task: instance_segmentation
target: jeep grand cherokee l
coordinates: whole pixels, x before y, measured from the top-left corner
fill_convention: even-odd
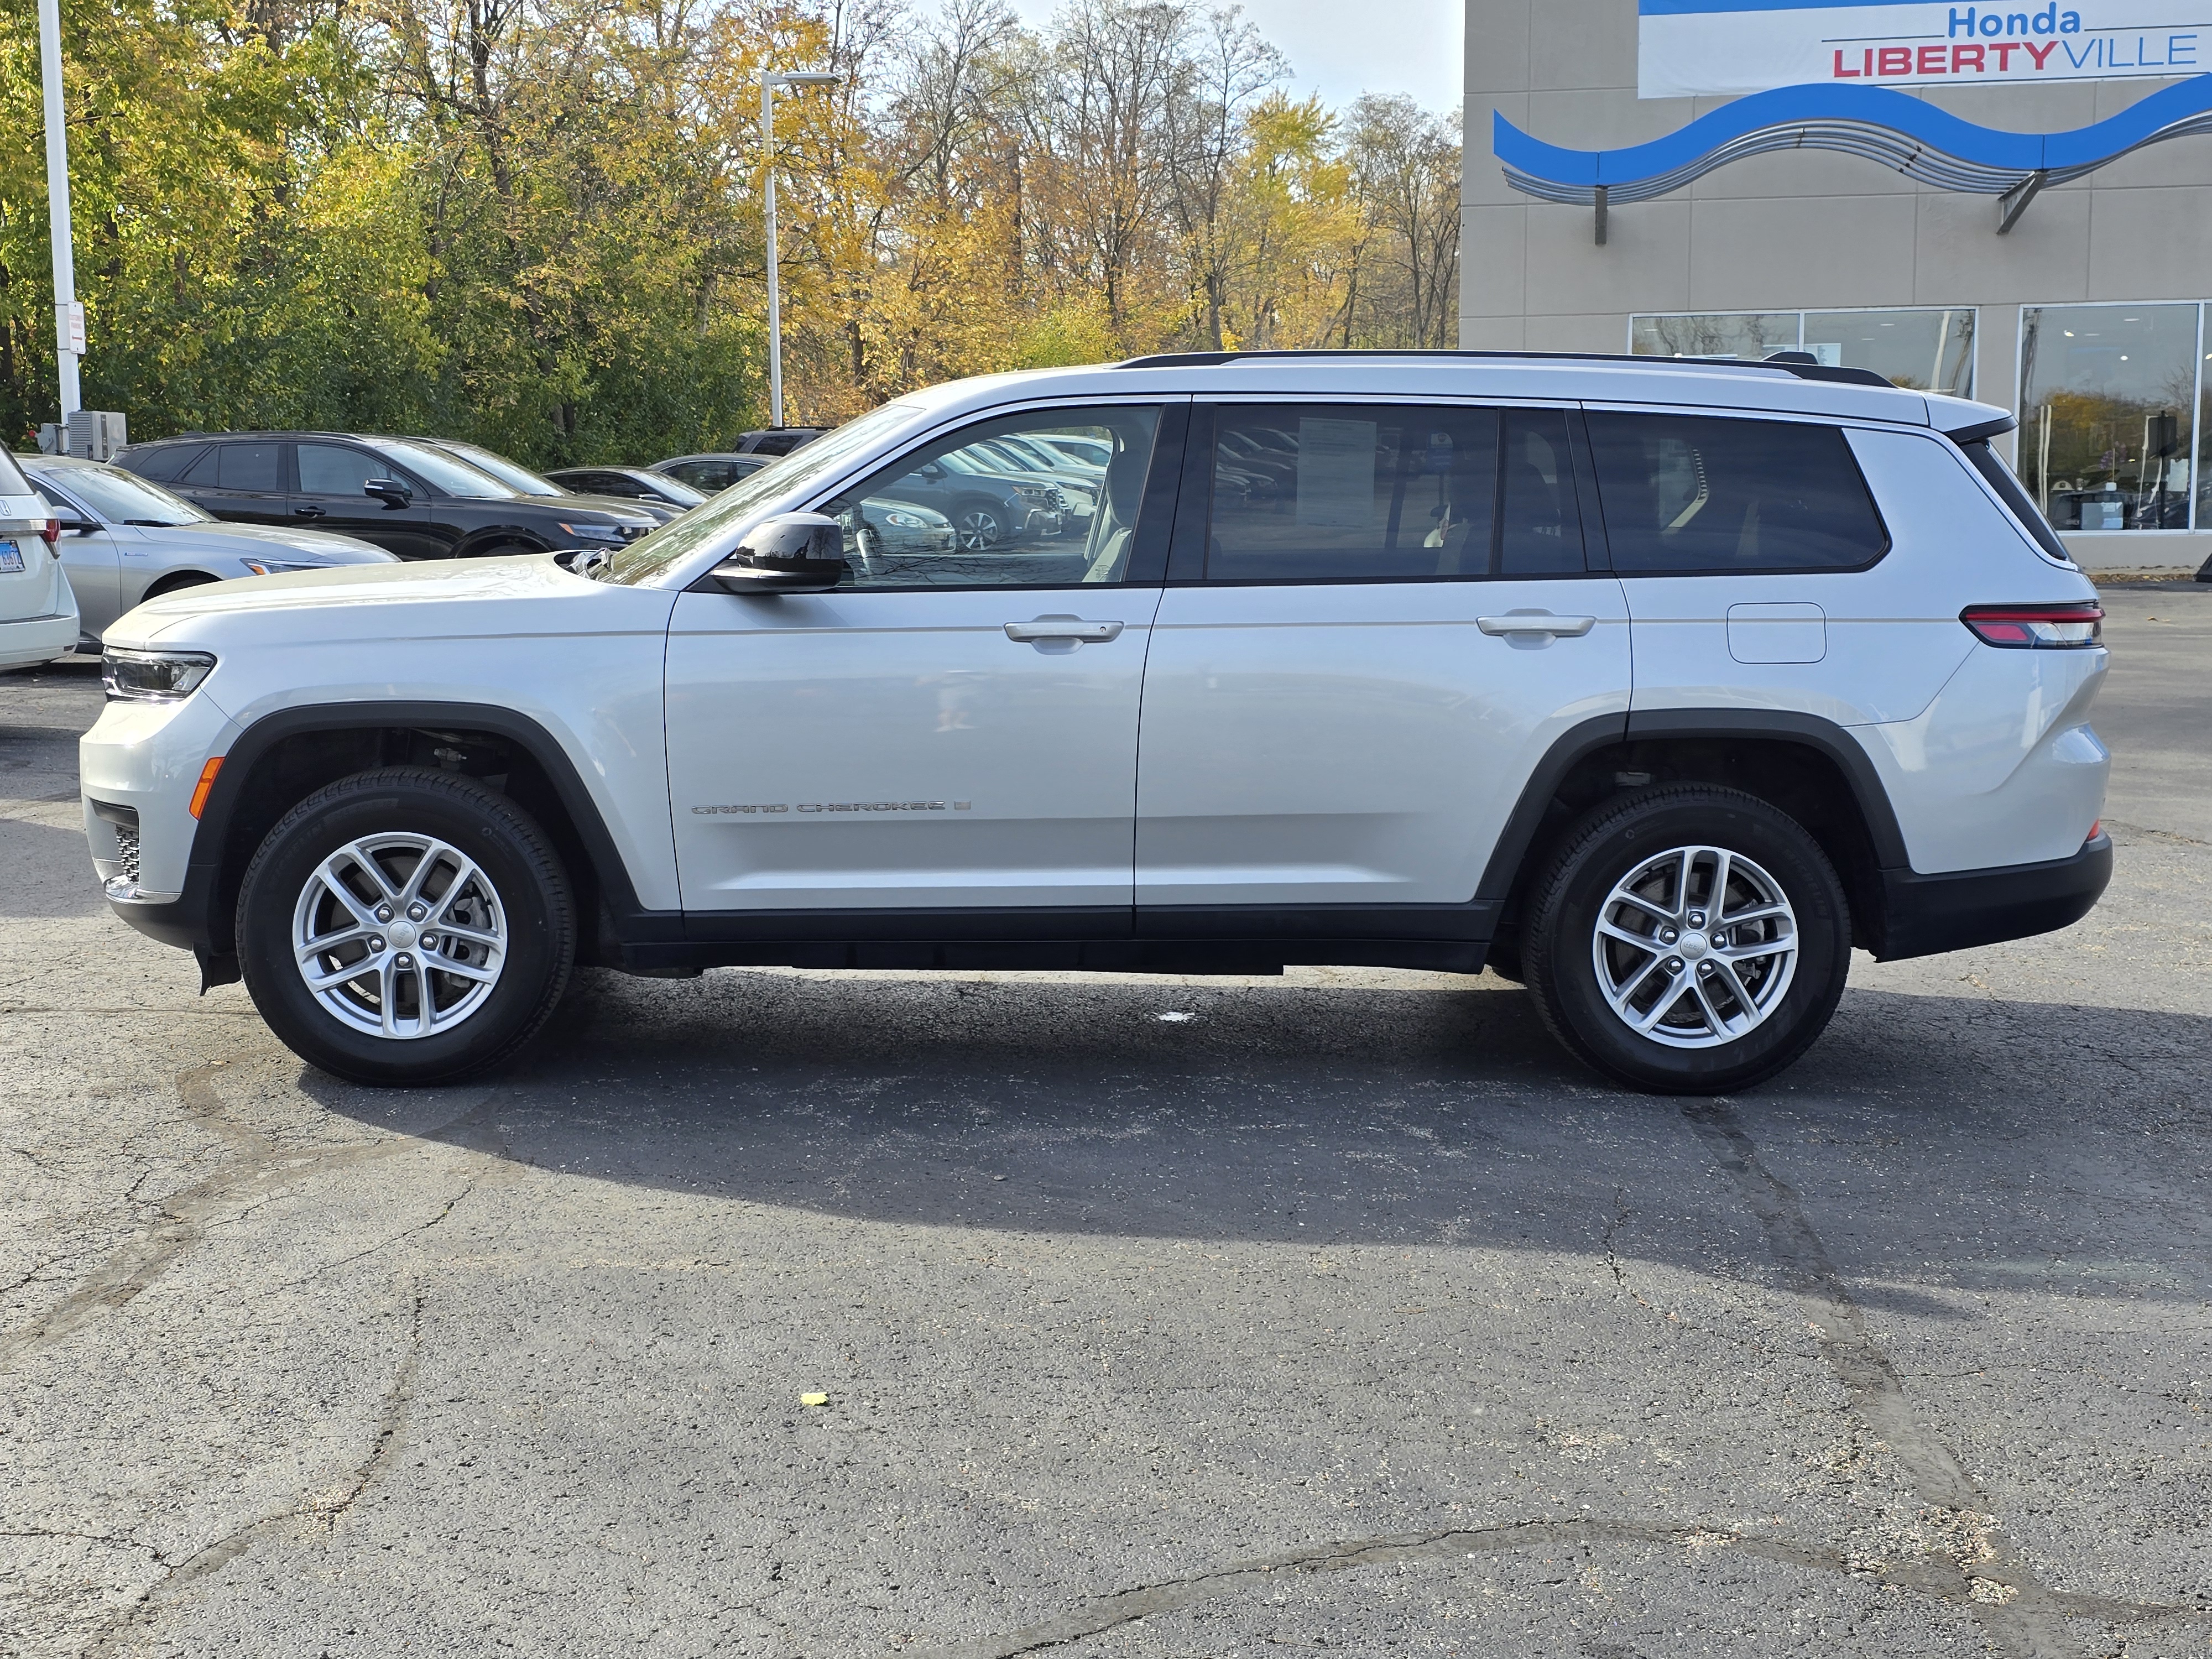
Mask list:
[[[815,441],[644,539],[611,551],[299,574],[152,600],[108,630],[109,706],[81,748],[94,866],[119,916],[197,955],[207,982],[240,977],[274,1031],[313,1065],[365,1081],[424,1083],[499,1063],[545,1023],[576,962],[671,976],[726,964],[1267,972],[1290,963],[1384,964],[1516,977],[1565,1047],[1611,1078],[1658,1091],[1735,1091],[1778,1073],[1815,1040],[1838,1003],[1853,945],[1899,958],[2045,932],[2084,915],[2108,881],[2112,846],[2097,826],[2109,762],[2087,716],[2106,665],[2094,592],[1990,447],[2008,416],[1820,366],[1510,356],[1223,353],[977,379],[911,395]],[[1083,532],[1017,544],[860,548],[857,502],[911,499],[953,452],[1013,435],[1094,457],[1097,505]]]

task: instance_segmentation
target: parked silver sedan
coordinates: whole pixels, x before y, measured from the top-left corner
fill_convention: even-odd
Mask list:
[[[24,454],[15,459],[60,520],[62,562],[78,600],[83,644],[95,644],[116,619],[147,599],[199,583],[340,565],[397,562],[395,555],[351,537],[302,528],[222,522],[156,484],[113,466],[75,458]]]

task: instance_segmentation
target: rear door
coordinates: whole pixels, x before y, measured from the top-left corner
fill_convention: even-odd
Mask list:
[[[1136,890],[1140,932],[1224,935],[1285,926],[1266,913],[1299,906],[1296,929],[1383,937],[1487,938],[1475,890],[1493,845],[1534,768],[1557,737],[1583,720],[1626,710],[1630,686],[1629,629],[1620,586],[1586,555],[1569,409],[1559,406],[1288,403],[1221,404],[1202,483],[1186,482],[1185,507],[1202,513],[1203,536],[1176,528],[1177,562],[1152,632],[1138,779]]]
[[[273,437],[239,437],[216,441],[189,468],[173,489],[217,518],[234,522],[275,525],[290,522],[290,485],[283,441]]]

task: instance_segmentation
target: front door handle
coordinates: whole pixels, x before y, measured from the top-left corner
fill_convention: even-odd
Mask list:
[[[291,510],[293,516],[309,519],[317,519],[325,516],[325,510],[319,507],[311,505],[295,506]]]
[[[1540,611],[1516,611],[1506,615],[1479,617],[1477,625],[1484,635],[1494,636],[1532,635],[1579,637],[1589,633],[1597,620],[1592,616],[1565,617]]]
[[[1112,641],[1124,629],[1121,621],[1092,622],[1070,616],[1046,616],[1028,622],[1004,623],[1004,632],[1010,640],[1017,642],[1069,641],[1076,643],[1093,643]]]

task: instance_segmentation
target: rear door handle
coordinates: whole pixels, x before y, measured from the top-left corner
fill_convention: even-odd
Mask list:
[[[316,505],[295,506],[291,510],[294,516],[310,519],[316,519],[325,516],[325,510]]]
[[[1010,640],[1018,642],[1061,641],[1084,643],[1112,641],[1123,630],[1124,623],[1119,621],[1092,622],[1073,617],[1048,616],[1028,622],[1004,623],[1004,632]]]
[[[1572,617],[1555,616],[1550,613],[1517,611],[1503,616],[1480,617],[1476,620],[1480,632],[1491,636],[1534,635],[1579,637],[1587,634],[1595,627],[1596,617],[1589,616]]]

